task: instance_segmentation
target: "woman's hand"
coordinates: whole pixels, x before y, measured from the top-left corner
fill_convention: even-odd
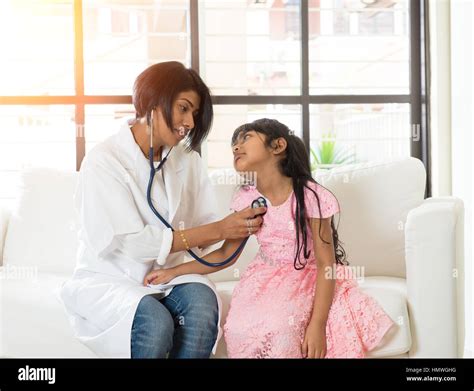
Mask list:
[[[262,217],[256,215],[266,213],[266,207],[253,208],[249,207],[241,211],[229,215],[219,222],[221,234],[223,240],[234,239],[239,239],[247,237],[257,232],[260,228],[263,222]]]
[[[325,358],[327,352],[326,333],[326,326],[325,322],[314,321],[310,321],[307,327],[305,334],[304,340],[302,345],[302,349],[303,357],[308,358]]]
[[[176,268],[169,268],[167,269],[159,269],[153,270],[146,275],[143,282],[143,285],[146,286],[149,284],[155,285],[159,284],[163,284],[168,282],[179,275],[178,274],[177,275]]]

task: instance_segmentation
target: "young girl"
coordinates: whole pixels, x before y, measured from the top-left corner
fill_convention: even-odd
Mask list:
[[[262,227],[256,234],[260,249],[254,260],[250,263],[233,292],[230,309],[223,329],[229,357],[250,358],[322,358],[365,357],[366,352],[374,349],[394,323],[375,300],[361,291],[354,279],[345,278],[345,253],[340,244],[333,217],[340,210],[336,197],[312,178],[308,154],[302,141],[277,120],[261,119],[237,128],[232,139],[235,169],[239,172],[256,172],[256,184],[242,187],[234,197],[230,208],[236,211],[247,208],[257,197],[265,197],[268,206]],[[161,283],[183,273],[209,273],[221,269],[207,267],[195,262],[190,262],[167,271],[152,271],[144,282]],[[210,261],[218,261],[230,256],[241,241],[225,241],[223,247],[204,258]]]

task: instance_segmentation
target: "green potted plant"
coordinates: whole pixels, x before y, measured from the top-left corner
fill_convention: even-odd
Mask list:
[[[355,163],[356,153],[348,149],[343,149],[336,145],[336,138],[335,134],[328,134],[323,135],[322,140],[317,144],[316,149],[310,148],[311,158],[311,171],[318,169],[329,169],[338,165]]]

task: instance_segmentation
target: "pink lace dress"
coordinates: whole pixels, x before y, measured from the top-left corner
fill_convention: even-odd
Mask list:
[[[291,214],[297,204],[293,192],[284,204],[277,206],[272,206],[267,199],[268,207],[263,226],[256,236],[260,246],[259,252],[242,275],[233,293],[229,311],[224,328],[224,332],[229,358],[303,358],[301,348],[306,328],[311,315],[316,285],[317,270],[311,234],[308,235],[308,247],[312,254],[303,270],[294,269],[294,261],[296,241],[294,220]],[[349,277],[345,266],[337,265],[335,292],[326,327],[327,349],[326,358],[365,358],[365,353],[377,346],[387,331],[394,323],[381,307],[376,300],[359,290],[356,279]],[[327,218],[339,212],[338,202],[334,195],[322,186],[310,182],[309,186],[319,195],[322,218]],[[251,202],[261,195],[254,186],[246,186],[239,190],[232,201],[231,209],[238,211],[250,206]],[[306,188],[305,201],[308,216],[316,219],[320,216],[314,194]]]

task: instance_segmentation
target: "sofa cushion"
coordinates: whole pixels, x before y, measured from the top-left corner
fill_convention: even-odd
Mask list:
[[[74,338],[74,333],[62,304],[57,297],[57,291],[63,282],[69,278],[69,274],[60,274],[39,272],[33,279],[17,278],[7,279],[2,282],[1,290],[0,337],[0,357],[58,357],[97,357],[91,350]]]
[[[237,283],[236,281],[226,281],[224,282],[218,282],[215,284],[218,292],[220,296],[222,305],[222,311],[221,318],[222,316],[221,327],[224,326],[227,315],[228,314],[233,291]],[[227,356],[226,344],[223,335],[218,344],[215,355],[211,358],[226,358]]]
[[[77,179],[76,172],[63,172],[51,169],[40,169],[36,168],[23,172],[21,176],[21,195],[10,217],[3,255],[4,264],[35,268],[41,271],[46,271],[72,273],[75,266],[77,244],[77,222],[73,208],[73,195]]]
[[[2,281],[1,296],[1,302],[2,310],[0,320],[0,357],[97,357],[91,350],[74,338],[73,331],[69,323],[61,302],[57,299],[57,292],[62,283],[68,278],[68,274],[45,273],[39,272],[34,279],[9,279]],[[382,357],[395,356],[407,352],[411,345],[410,331],[405,296],[405,282],[401,278],[371,277],[360,283],[361,289],[375,298],[397,325],[389,331],[378,347],[369,353],[368,357]],[[238,282],[232,281],[216,283],[216,287],[221,297],[223,306],[222,311],[223,326],[228,312],[233,290]],[[224,337],[218,345],[215,358],[223,358],[227,356]]]
[[[360,288],[366,293],[375,298],[385,311],[395,323],[376,348],[368,353],[367,357],[373,358],[395,356],[408,352],[411,346],[411,336],[406,297],[406,286],[405,279],[385,277],[369,277],[360,282]],[[232,281],[216,283],[216,287],[221,297],[223,306],[222,318],[224,321],[222,325],[223,326],[228,313],[233,290],[238,282]],[[222,338],[218,345],[215,357],[220,358],[227,357],[225,340]]]
[[[378,276],[364,278],[364,280],[359,282],[360,288],[366,293],[376,299],[385,311],[396,324],[390,329],[376,348],[368,353],[368,357],[376,358],[377,357],[389,357],[407,353],[411,347],[412,342],[406,294],[406,280],[401,278]]]

